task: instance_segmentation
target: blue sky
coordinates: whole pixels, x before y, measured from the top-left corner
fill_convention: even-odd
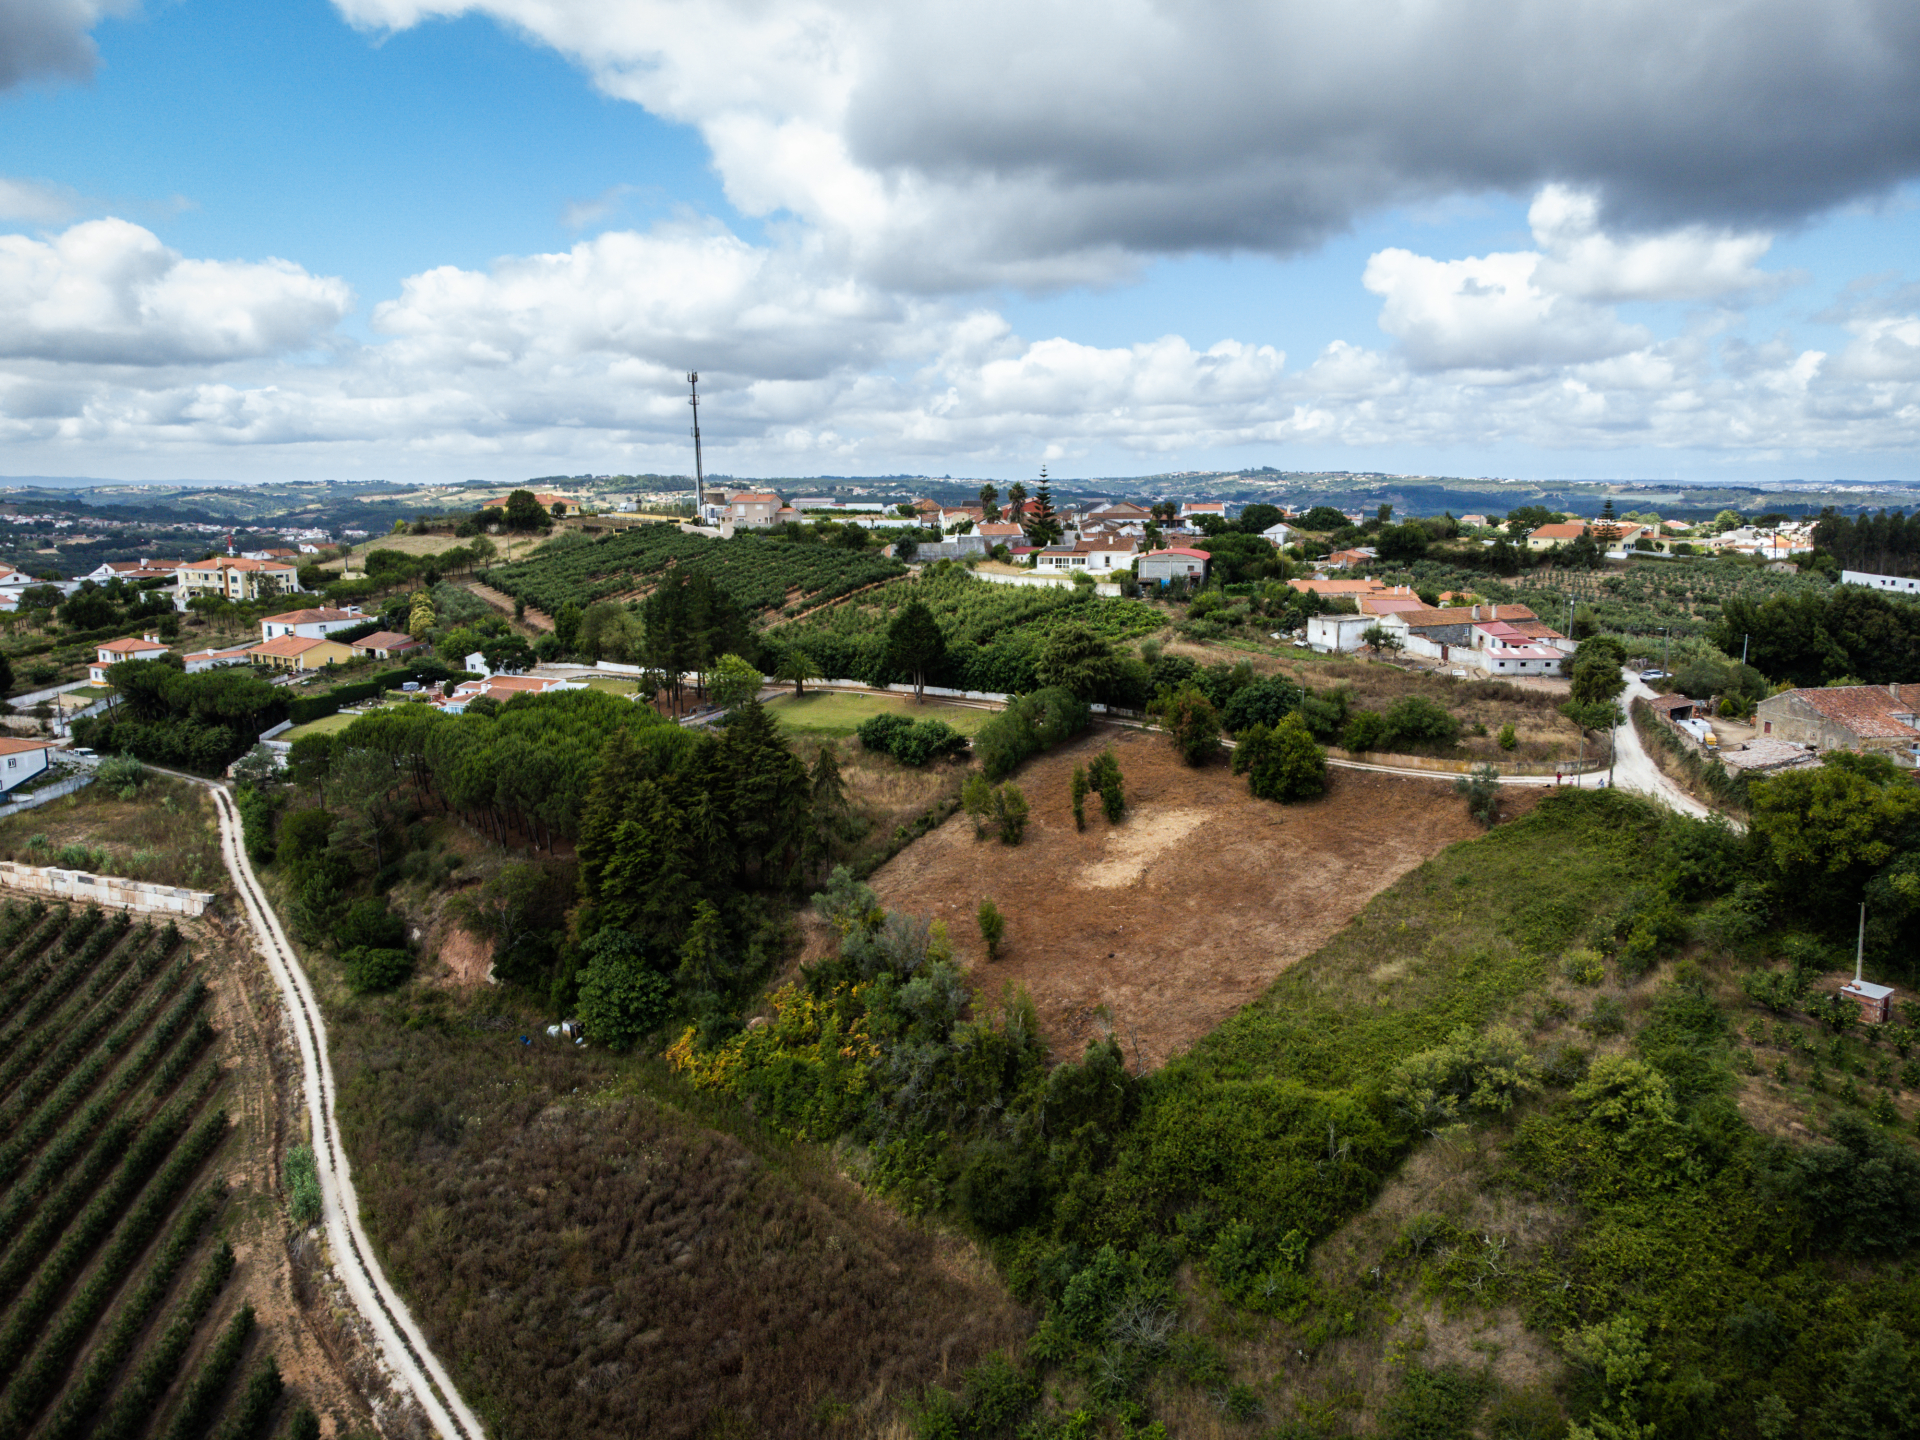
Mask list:
[[[0,418],[14,472],[127,476],[456,478],[685,467],[681,371],[703,369],[712,466],[740,473],[1082,474],[1265,465],[1461,474],[1722,479],[1911,479],[1920,429],[1920,296],[1914,293],[1920,136],[1911,74],[1807,55],[1803,12],[1778,0],[1733,5],[1742,43],[1707,73],[1648,76],[1638,54],[1671,9],[1623,0],[1618,21],[1565,37],[1577,59],[1499,52],[1499,11],[1534,13],[1534,0],[1434,6],[1434,33],[1383,45],[1371,0],[1169,13],[1078,4],[929,6],[910,23],[853,2],[685,7],[656,0],[287,0],[275,6],[171,0],[130,9],[73,0],[70,28],[6,48],[52,56],[0,96]],[[1902,9],[1859,0],[1848,9],[1882,63],[1914,36]]]

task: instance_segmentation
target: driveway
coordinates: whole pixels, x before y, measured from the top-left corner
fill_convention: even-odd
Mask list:
[[[1693,798],[1662,772],[1644,747],[1629,715],[1614,732],[1616,751],[1613,782],[1620,788],[1635,790],[1648,795],[1671,808],[1698,818],[1705,818],[1717,812]],[[1621,698],[1623,712],[1628,711],[1634,698],[1650,701],[1658,695],[1631,671],[1622,670],[1628,687]]]

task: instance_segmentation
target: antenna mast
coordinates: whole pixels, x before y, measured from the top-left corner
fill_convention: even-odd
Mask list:
[[[697,390],[698,372],[689,372],[688,379],[690,385],[693,416],[693,434],[696,458],[696,510],[695,523],[699,523],[704,517],[704,482],[700,432],[698,422],[698,395]]]

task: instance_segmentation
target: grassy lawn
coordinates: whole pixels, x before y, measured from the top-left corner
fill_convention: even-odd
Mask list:
[[[289,742],[310,734],[336,732],[345,729],[360,717],[356,714],[337,713],[295,727],[278,737]]]
[[[610,675],[596,675],[584,678],[584,683],[590,688],[622,696],[629,696],[637,692],[637,681]]]
[[[996,711],[932,700],[916,706],[909,697],[815,691],[800,697],[784,695],[767,703],[768,712],[790,733],[825,736],[851,736],[862,722],[880,713],[896,713],[913,720],[938,718],[963,734],[973,735],[994,715]]]

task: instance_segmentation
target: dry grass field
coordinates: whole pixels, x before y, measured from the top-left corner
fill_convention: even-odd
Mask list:
[[[888,906],[944,920],[980,986],[995,994],[1006,981],[1029,988],[1057,1059],[1077,1055],[1087,1039],[1109,1023],[1142,1063],[1157,1068],[1261,993],[1289,965],[1323,945],[1380,891],[1445,846],[1479,833],[1450,784],[1333,769],[1324,798],[1287,807],[1254,798],[1224,763],[1188,768],[1161,734],[1101,726],[1091,735],[1025,766],[1014,776],[1032,810],[1024,842],[1016,848],[976,836],[969,818],[958,814],[877,871],[871,882]],[[1126,781],[1129,808],[1119,825],[1108,825],[1093,796],[1082,833],[1070,817],[1069,775],[1111,743]],[[987,897],[1008,917],[1001,959],[987,963],[974,915]],[[1530,807],[1532,793],[1510,797],[1507,814]]]

